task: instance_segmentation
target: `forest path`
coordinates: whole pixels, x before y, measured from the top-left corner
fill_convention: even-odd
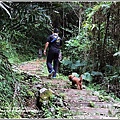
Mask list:
[[[18,65],[18,69],[26,73],[33,74],[31,75],[36,75],[40,77],[43,83],[47,83],[50,84],[51,89],[59,95],[59,94],[63,94],[65,96],[64,99],[68,104],[68,106],[70,110],[73,114],[73,119],[118,119],[117,117],[113,116],[116,112],[117,110],[115,106],[117,103],[117,107],[119,103],[114,100],[112,99],[114,98],[108,98],[108,100],[106,101],[101,98],[96,94],[95,95],[95,91],[87,90],[85,86],[84,86],[83,90],[72,89],[70,86],[70,84],[71,84],[69,80],[53,79],[48,79],[47,76],[48,73],[44,71],[43,67],[44,68],[46,67],[45,64],[46,61],[42,59],[38,59],[36,60],[30,61],[22,63],[23,64]],[[42,75],[44,74],[45,76]],[[97,94],[97,91],[96,92]]]

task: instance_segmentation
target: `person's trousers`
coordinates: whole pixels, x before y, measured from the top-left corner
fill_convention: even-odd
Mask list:
[[[47,63],[48,72],[51,73],[53,69],[55,71],[53,75],[53,77],[56,77],[56,74],[58,70],[59,59],[58,61],[59,55],[59,50],[49,50],[48,53],[47,57],[47,61],[46,65]]]

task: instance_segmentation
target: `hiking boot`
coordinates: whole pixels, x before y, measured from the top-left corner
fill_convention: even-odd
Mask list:
[[[54,79],[57,77],[52,77]]]
[[[49,73],[48,78],[51,78],[53,75],[55,71],[53,70]]]

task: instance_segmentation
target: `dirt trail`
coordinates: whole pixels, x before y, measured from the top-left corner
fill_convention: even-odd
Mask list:
[[[45,76],[43,76],[43,67],[47,67],[43,65],[45,61],[45,60],[40,59],[42,60],[36,60],[28,62],[23,63],[18,66],[18,69],[27,73],[28,73],[39,76],[41,79],[43,83],[47,83],[51,84],[51,89],[55,91],[56,93],[60,94],[64,94],[65,97],[64,98],[67,103],[68,103],[68,108],[69,106],[70,110],[73,114],[73,118],[76,119],[118,119],[117,117],[113,116],[117,110],[118,109],[115,109],[114,105],[119,103],[116,102],[112,99],[108,101],[101,100],[98,96],[94,95],[94,92],[86,89],[85,87],[83,90],[72,89],[70,86],[69,80],[53,79],[47,79],[47,77]]]

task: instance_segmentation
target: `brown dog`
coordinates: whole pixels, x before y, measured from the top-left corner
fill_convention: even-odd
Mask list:
[[[76,85],[75,84],[77,85],[77,89],[82,90],[82,76],[80,76],[80,78],[75,77],[77,76],[69,75],[68,77],[71,82],[72,80],[72,85]]]

